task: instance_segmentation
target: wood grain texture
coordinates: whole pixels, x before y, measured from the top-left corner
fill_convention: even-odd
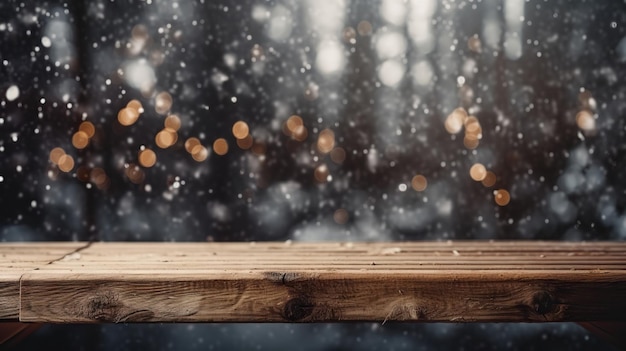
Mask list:
[[[0,243],[0,321],[13,320],[18,320],[19,316],[19,296],[20,292],[19,281],[23,274],[34,269],[39,268],[65,256],[84,246],[86,243],[74,243],[63,242],[59,243],[47,243],[43,244],[35,243]]]
[[[20,320],[28,322],[312,322],[323,321],[420,321],[487,322],[624,321],[626,312],[626,243],[498,242],[342,243],[96,243],[85,249],[22,276]]]

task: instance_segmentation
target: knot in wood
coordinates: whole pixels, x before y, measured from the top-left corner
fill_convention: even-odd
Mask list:
[[[283,312],[284,318],[290,321],[299,321],[311,315],[315,306],[307,297],[302,296],[298,296],[287,301],[287,303],[285,304]]]
[[[121,306],[118,298],[114,293],[107,291],[99,292],[93,297],[89,301],[87,309],[87,314],[89,318],[105,322],[110,321],[114,321],[117,316]]]
[[[150,321],[154,316],[154,312],[146,309],[137,309],[127,306],[123,303],[118,295],[110,291],[100,291],[88,301],[86,314],[88,318],[103,322],[111,322],[115,323],[124,322],[143,322]]]
[[[553,312],[556,308],[556,304],[554,298],[549,292],[545,291],[539,291],[533,295],[532,300],[532,307],[534,311],[538,314],[543,315]]]

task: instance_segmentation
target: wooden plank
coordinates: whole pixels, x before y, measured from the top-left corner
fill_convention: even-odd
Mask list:
[[[13,320],[18,320],[19,316],[19,280],[24,273],[43,266],[63,257],[86,245],[81,243],[56,242],[57,243],[0,243],[0,321]]]
[[[471,322],[623,321],[626,313],[626,243],[498,242],[413,242],[403,243],[96,243],[77,253],[22,276],[20,320],[30,322],[259,322],[382,321],[401,320]]]
[[[19,298],[20,290],[19,285],[20,273],[6,273],[2,272],[0,275],[0,320],[17,320],[19,317]]]

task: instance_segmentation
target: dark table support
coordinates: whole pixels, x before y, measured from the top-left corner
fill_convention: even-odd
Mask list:
[[[0,323],[0,346],[5,347],[9,347],[13,346],[18,343],[32,333],[38,329],[42,324],[38,323],[5,322]]]
[[[580,325],[595,335],[608,343],[613,345],[619,348],[619,349],[626,350],[626,322],[581,322]]]

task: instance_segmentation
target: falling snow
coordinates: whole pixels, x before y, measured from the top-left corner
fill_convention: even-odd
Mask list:
[[[20,95],[20,91],[18,87],[15,85],[11,85],[6,91],[6,95],[5,93],[6,98],[8,101],[12,101],[16,100],[19,96]]]

